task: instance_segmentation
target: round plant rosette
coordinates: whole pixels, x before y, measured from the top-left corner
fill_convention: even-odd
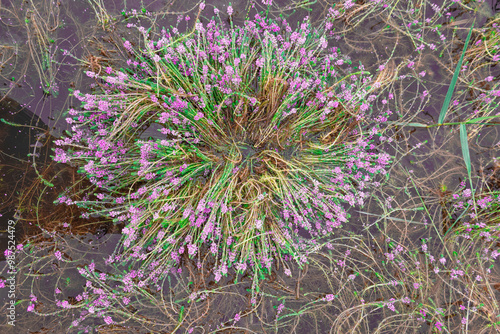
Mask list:
[[[74,163],[95,187],[78,202],[62,195],[59,201],[87,208],[89,214],[105,216],[125,224],[120,250],[122,259],[140,259],[142,266],[158,273],[180,263],[183,252],[192,257],[213,253],[215,260],[214,274],[217,282],[233,264],[239,273],[251,266],[255,275],[270,272],[273,262],[288,255],[303,265],[309,253],[320,246],[322,241],[347,222],[349,215],[344,207],[363,205],[376,174],[385,172],[390,156],[376,151],[372,139],[379,127],[367,124],[366,119],[380,123],[386,119],[384,114],[375,119],[369,103],[376,97],[368,93],[370,79],[362,69],[351,68],[350,63],[335,47],[327,48],[331,24],[313,29],[307,19],[294,31],[285,20],[272,21],[257,15],[254,20],[247,19],[241,27],[212,20],[205,26],[198,22],[190,33],[172,35],[163,29],[160,40],[152,41],[146,29],[138,27],[144,38],[144,45],[135,47],[127,40],[124,44],[131,58],[126,69],[116,70],[108,67],[101,73],[87,72],[102,87],[102,92],[94,95],[74,91],[74,96],[82,102],[81,110],[70,109],[71,135],[56,142],[55,161]]]

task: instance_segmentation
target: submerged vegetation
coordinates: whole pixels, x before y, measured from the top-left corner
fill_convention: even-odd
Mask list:
[[[0,7],[3,26],[25,32],[26,47],[0,39],[1,75],[10,82],[0,92],[11,95],[24,86],[42,92],[41,100],[49,105],[63,96],[60,86],[71,90],[60,115],[53,115],[59,134],[51,133],[37,121],[2,115],[1,133],[20,128],[33,138],[27,158],[2,154],[2,193],[10,193],[8,179],[22,177],[1,208],[17,222],[17,248],[4,251],[9,263],[0,274],[0,286],[9,288],[9,266],[16,266],[16,292],[19,317],[16,325],[32,330],[44,328],[58,332],[283,333],[486,333],[500,330],[499,280],[500,178],[498,125],[500,34],[500,16],[485,1],[391,1],[292,2],[283,7],[270,0],[225,6],[223,11],[208,3],[185,3],[174,13],[175,0],[159,10],[150,8],[116,10],[103,1],[91,0],[73,9],[46,1],[29,1],[18,7]],[[75,24],[79,44],[68,46],[69,37],[59,37],[81,9],[95,21],[91,28]],[[33,60],[31,77],[27,66],[15,65],[20,51]],[[61,78],[77,68],[75,79]],[[6,65],[22,68],[24,76]]]

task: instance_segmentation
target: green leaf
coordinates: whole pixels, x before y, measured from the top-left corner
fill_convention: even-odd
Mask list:
[[[464,56],[469,42],[474,25],[474,22],[470,29],[464,45],[464,47],[461,56],[457,65],[445,98],[443,106],[442,106],[438,121],[438,124],[442,124],[446,115],[446,113],[449,107],[453,93],[455,88],[459,73],[461,69]]]
[[[183,318],[184,310],[184,306],[181,306],[181,308],[179,316],[179,322],[181,322]]]
[[[20,127],[26,126],[25,125],[14,123],[7,121],[3,118],[0,119],[1,122],[6,124],[8,125]]]
[[[493,116],[485,116],[472,119],[469,120],[464,123],[469,124],[480,123],[482,121],[500,117],[499,115],[495,115]],[[487,122],[486,124],[488,124]],[[492,124],[494,124],[493,122]]]
[[[421,127],[425,128],[429,126],[427,124],[417,123],[408,123],[407,126],[417,127]]]
[[[466,126],[463,122],[461,125],[460,123],[460,139],[463,157],[466,165],[467,171],[470,180],[471,174],[471,165],[469,149],[467,137],[467,133]]]

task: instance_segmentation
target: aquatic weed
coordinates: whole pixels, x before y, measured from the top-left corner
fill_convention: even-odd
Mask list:
[[[285,19],[274,21],[257,14],[254,20],[247,19],[243,26],[225,25],[212,19],[206,26],[198,21],[189,33],[163,30],[160,40],[151,40],[145,27],[136,27],[144,39],[142,49],[125,40],[124,45],[130,56],[127,69],[106,68],[104,73],[87,72],[102,88],[102,94],[72,94],[82,102],[81,110],[71,109],[67,121],[72,127],[71,135],[56,141],[55,161],[77,165],[95,187],[84,199],[75,201],[63,195],[58,201],[88,209],[89,213],[113,218],[115,222],[125,222],[120,256],[141,261],[143,267],[165,268],[179,263],[184,252],[195,258],[202,248],[216,256],[215,280],[219,281],[233,265],[241,274],[251,267],[256,281],[271,273],[272,264],[288,253],[302,266],[306,262],[308,253],[318,248],[321,238],[329,236],[349,219],[344,205],[362,205],[367,197],[374,175],[385,172],[390,156],[376,151],[372,140],[378,132],[378,125],[369,125],[368,119],[372,114],[370,103],[376,95],[368,95],[369,76],[362,66],[341,70],[345,61],[336,47],[329,48],[328,27],[312,28],[306,18],[295,31]],[[387,118],[381,113],[376,120],[382,122]]]

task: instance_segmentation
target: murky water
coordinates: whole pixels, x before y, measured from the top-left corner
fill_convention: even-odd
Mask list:
[[[7,249],[9,220],[18,220],[16,235],[18,244],[31,238],[40,248],[32,253],[21,255],[16,259],[20,274],[16,283],[18,304],[15,330],[2,318],[0,332],[5,333],[76,333],[80,331],[134,333],[159,332],[178,322],[177,332],[209,333],[223,322],[227,333],[330,333],[335,319],[348,318],[342,311],[350,305],[348,297],[339,297],[339,304],[316,307],[316,301],[335,291],[364,289],[372,274],[363,244],[374,252],[373,258],[380,262],[389,246],[385,245],[386,235],[403,236],[410,241],[426,239],[435,244],[444,227],[432,225],[440,221],[444,211],[439,189],[455,189],[467,178],[458,129],[452,125],[432,128],[388,125],[385,135],[394,139],[378,146],[392,155],[397,163],[390,169],[390,180],[377,191],[379,198],[392,197],[392,211],[372,198],[363,208],[352,208],[349,224],[336,234],[332,249],[324,250],[341,258],[347,251],[355,253],[352,261],[363,268],[363,281],[346,284],[335,276],[353,274],[334,268],[335,264],[320,256],[304,271],[286,260],[292,271],[292,278],[279,272],[262,286],[264,300],[254,309],[250,302],[249,277],[234,282],[233,276],[216,283],[208,270],[199,270],[196,263],[185,263],[158,286],[158,291],[142,291],[141,302],[127,308],[124,318],[135,317],[126,324],[117,324],[115,328],[102,327],[103,321],[87,322],[84,329],[68,328],[81,313],[65,309],[59,312],[49,306],[57,301],[69,300],[75,306],[86,282],[77,270],[94,263],[97,271],[106,273],[116,281],[113,287],[119,289],[123,267],[106,264],[106,260],[118,244],[120,227],[96,217],[89,220],[80,219],[78,209],[61,208],[52,203],[60,192],[73,185],[78,176],[73,168],[51,163],[52,141],[70,128],[65,120],[68,110],[80,103],[67,92],[73,88],[85,93],[93,92],[95,82],[83,74],[88,70],[101,70],[107,66],[124,66],[121,39],[133,40],[139,38],[134,30],[126,28],[127,22],[152,23],[158,28],[175,25],[179,14],[184,17],[180,30],[190,25],[197,13],[198,1],[154,1],[144,8],[153,15],[128,19],[131,10],[142,11],[142,1],[33,1],[1,1],[0,9],[0,117],[7,122],[0,123],[0,231],[0,251]],[[353,13],[339,21],[338,29],[345,28],[345,33],[339,35],[338,48],[356,64],[360,61],[368,72],[377,73],[380,65],[393,60],[395,67],[411,58],[417,65],[416,73],[426,70],[425,82],[410,78],[399,81],[373,102],[376,108],[392,108],[391,123],[404,119],[409,123],[436,124],[448,86],[463,44],[445,50],[442,57],[428,49],[416,54],[414,39],[400,29],[383,29],[389,24],[381,14],[362,17],[364,1],[359,2]],[[498,153],[499,132],[495,126],[481,128],[469,143],[473,175],[480,179]],[[326,16],[329,4],[322,1],[289,2],[276,0],[270,11],[271,16],[283,15],[291,22],[298,22],[308,15],[314,24]],[[246,14],[267,9],[259,2],[253,10],[247,1],[234,1],[234,24],[242,23]],[[480,6],[476,14],[475,27],[483,27],[495,14],[497,4],[490,1]],[[211,1],[200,18],[205,24],[211,18],[214,5],[225,13],[226,1]],[[376,328],[388,314],[380,310],[369,313],[369,327]],[[194,291],[216,291],[211,298],[192,303],[188,298]],[[35,310],[43,316],[27,311],[31,292],[38,292],[41,303]],[[467,25],[458,30],[443,30],[449,39],[465,40]],[[277,309],[282,301],[279,296],[287,296],[287,316],[278,320]],[[5,311],[10,299],[7,289],[0,289],[0,310]],[[498,81],[499,67],[477,69],[479,73],[492,75]],[[472,18],[471,14],[452,8],[457,21]],[[425,324],[414,332],[429,333],[433,327]],[[467,84],[459,83],[455,92],[466,91]],[[3,279],[7,278],[5,257],[2,257]],[[395,97],[386,105],[382,102],[390,92]],[[231,321],[236,313],[244,315],[237,324]],[[444,15],[434,23],[445,25],[448,20]],[[346,320],[342,325],[346,333],[353,324]],[[321,277],[328,269],[333,273],[327,281]],[[55,260],[53,254],[59,250],[63,260]],[[56,182],[50,186],[47,179],[55,175]],[[184,322],[180,321],[188,309],[189,315]],[[421,98],[424,91],[430,92],[430,97]],[[98,15],[110,21],[96,21]],[[99,11],[99,5],[105,6],[107,12]],[[191,21],[185,22],[185,15],[190,15]],[[465,92],[458,95],[466,101]],[[409,75],[410,69],[400,71]]]

